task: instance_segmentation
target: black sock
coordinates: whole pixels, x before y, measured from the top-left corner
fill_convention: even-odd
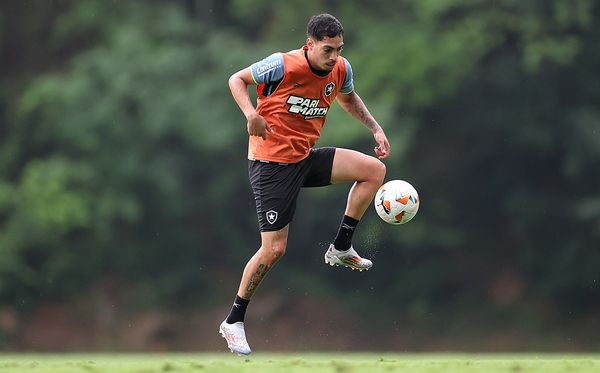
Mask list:
[[[240,321],[244,321],[246,310],[249,301],[236,295],[236,297],[230,313],[225,321],[229,324],[232,324]]]
[[[344,215],[339,229],[336,237],[333,243],[336,249],[342,251],[348,250],[350,248],[353,234],[356,227],[359,221],[351,217]]]

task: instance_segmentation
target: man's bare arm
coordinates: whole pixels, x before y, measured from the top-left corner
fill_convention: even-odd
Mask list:
[[[381,128],[377,122],[368,110],[366,106],[362,100],[357,93],[353,91],[349,94],[338,94],[337,99],[343,109],[349,113],[360,122],[374,133],[377,128]]]
[[[379,158],[388,158],[390,151],[390,146],[386,136],[382,128],[371,114],[362,100],[356,92],[352,92],[349,94],[344,94],[342,93],[338,94],[337,99],[343,109],[349,113],[366,127],[372,131],[375,139],[379,146],[374,149]]]
[[[248,93],[248,85],[256,85],[251,73],[250,68],[246,68],[237,72],[230,77],[228,82],[232,95],[248,121],[247,126],[249,135],[254,136],[260,136],[265,140],[268,132],[273,132],[264,119],[257,113]]]

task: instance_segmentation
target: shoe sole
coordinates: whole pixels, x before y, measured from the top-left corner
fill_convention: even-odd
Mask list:
[[[362,270],[367,270],[367,271],[373,266],[367,267],[354,267],[343,262],[337,258],[335,257],[325,257],[325,263],[330,265],[331,266],[343,266],[349,268],[353,270],[357,270],[360,272],[364,271]]]
[[[239,356],[246,356],[251,354],[251,351],[246,353],[238,351],[234,351],[231,347],[229,347],[229,343],[221,326],[220,325],[218,333],[224,338],[227,343],[227,345],[230,350],[232,353],[236,353]]]

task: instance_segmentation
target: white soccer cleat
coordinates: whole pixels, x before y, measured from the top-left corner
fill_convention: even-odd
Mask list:
[[[248,355],[252,352],[246,339],[244,327],[244,322],[237,322],[233,324],[229,324],[224,320],[219,327],[219,332],[223,338],[227,341],[228,347],[231,351],[231,352],[244,355]]]
[[[370,260],[360,257],[356,251],[352,247],[345,251],[341,251],[337,250],[333,244],[330,244],[329,248],[324,256],[325,263],[332,265],[342,265],[351,268],[352,270],[357,269],[360,271],[367,270],[372,267],[372,263]]]

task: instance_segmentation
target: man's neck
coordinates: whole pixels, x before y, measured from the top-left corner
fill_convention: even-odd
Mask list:
[[[314,68],[311,64],[309,59],[308,58],[307,52],[305,49],[304,54],[304,55],[312,72],[319,76],[326,76],[331,72],[329,71],[319,70]]]

